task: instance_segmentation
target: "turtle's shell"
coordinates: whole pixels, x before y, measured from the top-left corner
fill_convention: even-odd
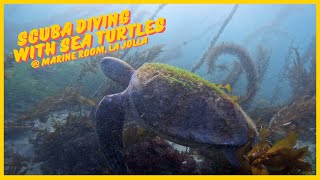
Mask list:
[[[256,136],[256,130],[249,117],[243,111],[237,103],[236,103],[226,94],[215,85],[192,73],[167,65],[155,63],[148,63],[136,70],[132,77],[129,85],[126,91],[132,106],[138,114],[140,123],[148,128],[157,132],[172,140],[185,145],[197,144],[198,143],[219,146],[242,146],[248,142],[250,134]]]

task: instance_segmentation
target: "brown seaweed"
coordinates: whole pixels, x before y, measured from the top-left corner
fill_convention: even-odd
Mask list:
[[[260,133],[261,140],[251,149],[246,146],[238,151],[238,155],[242,162],[242,171],[246,174],[262,175],[273,174],[303,174],[307,172],[312,172],[311,164],[305,162],[304,158],[308,152],[308,147],[299,148],[295,148],[297,140],[297,135],[291,131],[285,138],[278,141],[273,145],[267,142],[268,133],[266,130],[262,130]]]
[[[257,107],[253,109],[249,112],[250,116],[254,121],[257,127],[262,127],[267,128],[271,119],[282,107],[283,106],[279,106],[263,107],[259,107],[259,104]]]
[[[304,67],[304,65],[300,55],[300,53],[297,48],[292,48],[295,58],[293,58],[292,64],[288,69],[286,73],[286,79],[288,80],[293,92],[292,93],[292,98],[295,99],[298,97],[301,97],[301,95],[305,95],[305,89],[308,89],[309,87],[309,83],[312,82],[310,78],[315,77],[313,76],[309,76],[307,71]]]
[[[271,54],[272,50],[270,49],[268,49],[262,46],[257,46],[256,51],[255,64],[257,71],[259,87],[260,87],[266,73],[267,72],[271,57]],[[240,62],[236,60],[237,61],[234,61],[233,67],[232,69],[225,79],[224,79],[222,84],[229,84],[232,86],[234,86],[239,79],[241,74],[243,73],[242,67]]]
[[[91,121],[88,116],[81,116],[70,113],[66,119],[65,123],[57,124],[54,132],[45,131],[37,135],[37,138],[31,141],[35,148],[35,162],[41,162],[41,171],[45,174],[107,174],[108,172],[106,163],[103,154],[100,150],[98,141],[95,133],[95,129]]]
[[[240,103],[245,106],[248,105],[255,95],[257,91],[258,87],[258,81],[256,67],[253,60],[250,55],[248,51],[239,45],[238,44],[230,43],[221,43],[212,48],[208,54],[208,73],[212,73],[219,56],[226,54],[229,54],[235,56],[240,62],[243,70],[246,74],[247,80],[248,80],[247,91],[245,96],[240,98]]]
[[[274,132],[274,136],[288,133],[289,131],[293,131],[297,132],[300,137],[304,139],[314,139],[314,132],[308,129],[315,127],[315,112],[316,108],[315,103],[315,96],[312,97],[306,96],[300,98],[294,102],[280,109],[271,119],[269,123],[269,128]]]
[[[136,144],[131,147],[130,151],[127,151],[126,156],[126,162],[131,174],[196,174],[196,162],[192,157],[182,153],[174,149],[168,142],[164,140],[159,138],[151,139]]]
[[[225,20],[221,27],[220,28],[218,32],[214,37],[210,43],[210,47],[209,45],[208,49],[202,57],[193,67],[191,71],[192,72],[194,72],[201,67],[202,64],[206,61],[211,50],[215,45],[220,36],[223,32],[225,28],[228,24],[237,10],[239,5],[237,3],[233,8],[228,16]]]
[[[148,49],[141,51],[137,50],[134,54],[127,57],[125,61],[129,64],[134,68],[136,69],[143,65],[143,64],[148,62],[152,62],[156,61],[156,59],[163,51],[163,49],[164,45],[162,44],[158,45],[155,45],[152,47]]]
[[[281,95],[279,92],[287,81],[289,85],[292,92],[289,103],[297,100],[301,97],[306,96],[314,96],[316,87],[315,88],[316,76],[316,66],[315,47],[314,36],[306,51],[302,54],[300,48],[295,47],[291,44],[285,57],[285,62],[279,76],[280,76],[278,83],[275,88],[274,92],[275,92],[272,98],[273,100],[277,99]]]
[[[59,93],[48,97],[43,100],[32,107],[32,109],[26,111],[21,114],[16,118],[16,122],[19,123],[24,123],[24,121],[29,120],[33,120],[37,118],[42,118],[50,114],[51,112],[56,111],[62,109],[82,109],[82,105],[84,107],[95,107],[96,103],[94,100],[85,97],[81,95],[80,94],[79,89],[74,87],[68,87]]]
[[[155,10],[149,19],[153,20],[157,15],[167,4],[162,4],[158,5],[158,6],[156,10]],[[129,53],[132,48],[129,48],[125,49],[121,55],[121,56],[118,57],[121,59],[125,59],[125,58]]]
[[[257,46],[256,55],[256,61],[255,63],[257,68],[258,80],[259,83],[262,83],[263,80],[266,73],[267,73],[268,67],[269,66],[271,57],[272,49],[269,49],[264,47],[260,45],[261,46]]]
[[[231,85],[232,86],[234,86],[237,81],[239,80],[240,76],[243,71],[241,65],[238,61],[235,61],[233,65],[233,67],[230,72],[225,79],[224,79],[222,84],[227,84],[227,83]]]

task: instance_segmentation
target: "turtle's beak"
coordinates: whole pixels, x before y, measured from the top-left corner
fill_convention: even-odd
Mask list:
[[[134,70],[130,65],[123,61],[119,59],[112,57],[106,57],[102,59],[100,65],[103,72],[107,77],[123,86],[123,87],[127,87],[128,86],[131,79],[132,73],[133,75]]]

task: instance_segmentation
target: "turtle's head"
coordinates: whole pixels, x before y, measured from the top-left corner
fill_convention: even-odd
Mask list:
[[[103,72],[107,77],[116,82],[120,84],[124,87],[126,87],[128,86],[132,75],[134,71],[134,70],[130,65],[123,61],[119,59],[111,57],[106,57],[102,59],[100,65]]]

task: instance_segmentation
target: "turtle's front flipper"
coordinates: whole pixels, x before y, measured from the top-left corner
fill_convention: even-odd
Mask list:
[[[123,174],[127,173],[127,168],[124,162],[123,153],[123,143],[122,136],[124,121],[124,113],[122,109],[122,99],[123,97],[121,93],[107,96],[100,102],[95,115],[95,121],[96,129],[99,139],[100,147],[106,157],[107,163],[110,169],[111,173],[116,174]]]

